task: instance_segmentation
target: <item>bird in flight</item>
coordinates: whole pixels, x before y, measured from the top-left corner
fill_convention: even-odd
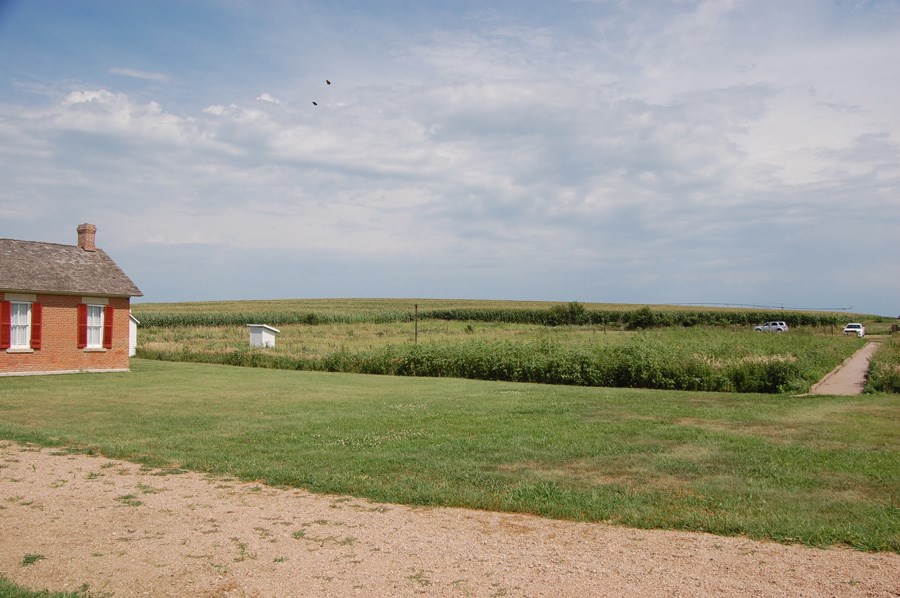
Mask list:
[[[332,84],[330,80],[327,79],[325,80],[326,84],[330,86]],[[316,101],[312,101],[312,103],[314,106],[318,106],[318,104]]]

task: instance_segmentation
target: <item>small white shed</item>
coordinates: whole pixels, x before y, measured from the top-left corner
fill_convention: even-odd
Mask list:
[[[280,331],[273,327],[262,324],[249,324],[250,332],[250,347],[266,347],[270,348],[275,346],[275,337]]]
[[[128,353],[129,357],[136,355],[137,337],[137,328],[140,323],[138,319],[136,318],[129,312],[129,351]]]

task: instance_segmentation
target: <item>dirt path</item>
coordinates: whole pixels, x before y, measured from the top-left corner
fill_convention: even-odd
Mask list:
[[[868,342],[841,365],[836,368],[810,389],[810,394],[831,395],[857,395],[862,393],[865,384],[869,363],[878,346],[876,342]]]
[[[840,548],[825,550],[692,533],[641,530],[460,509],[406,507],[250,484],[191,473],[169,474],[106,458],[61,454],[0,441],[0,574],[28,588],[72,591],[81,588],[111,596],[650,596],[900,596],[900,554],[865,554]]]

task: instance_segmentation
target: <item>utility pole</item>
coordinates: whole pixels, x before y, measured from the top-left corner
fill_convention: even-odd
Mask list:
[[[418,304],[414,304],[415,312],[415,331],[414,344],[417,345],[418,335]]]

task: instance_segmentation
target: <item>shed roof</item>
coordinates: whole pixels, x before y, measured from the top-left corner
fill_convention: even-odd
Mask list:
[[[0,238],[0,291],[22,291],[76,294],[90,294],[108,296],[142,296],[143,294],[135,284],[103,250],[87,251],[77,246],[43,242],[25,241]]]
[[[266,329],[273,332],[278,333],[280,333],[280,330],[269,325],[261,324],[248,324],[247,326],[252,328],[259,328]]]

